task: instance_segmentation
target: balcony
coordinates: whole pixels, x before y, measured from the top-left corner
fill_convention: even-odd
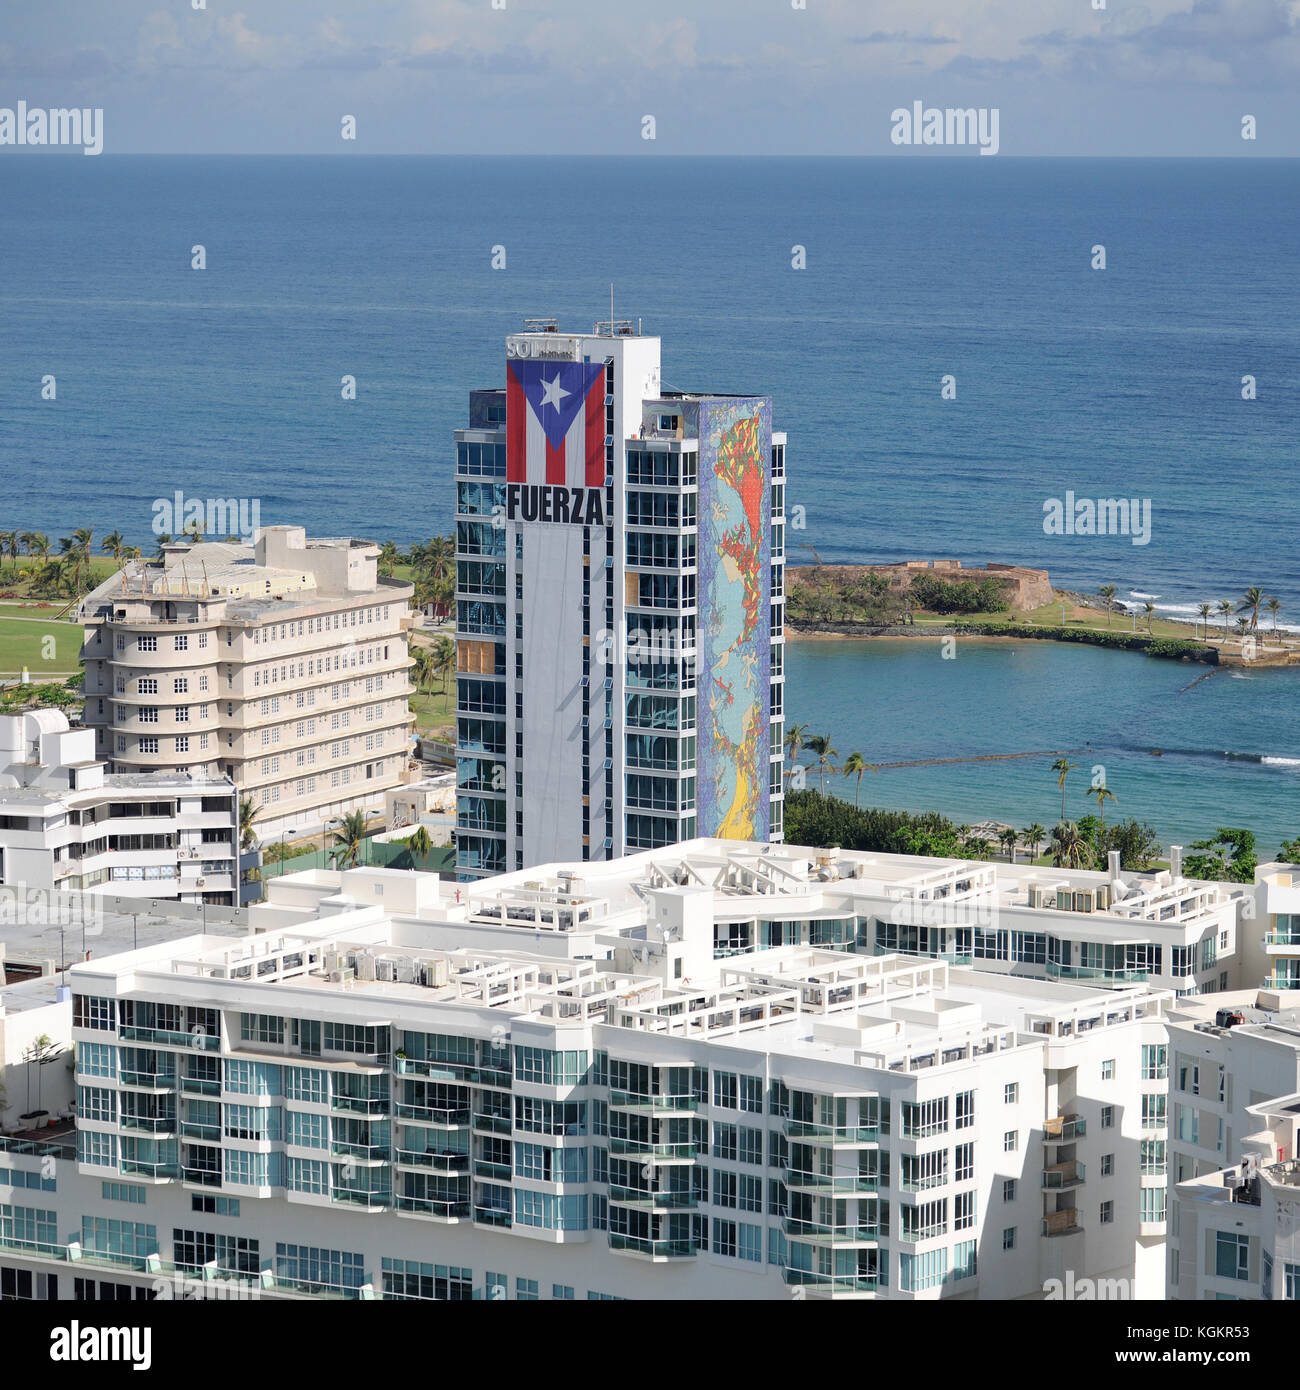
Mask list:
[[[1072,1161],[1055,1165],[1044,1170],[1042,1177],[1042,1186],[1044,1190],[1058,1191],[1067,1190],[1083,1184],[1085,1180],[1085,1164]]]
[[[189,1049],[197,1051],[217,1051],[220,1047],[220,1037],[200,1031],[189,1032],[130,1026],[122,1026],[119,1031],[121,1040]]]
[[[609,1140],[609,1150],[612,1155],[641,1158],[648,1162],[693,1162],[697,1154],[697,1146],[693,1143],[671,1143],[657,1144],[646,1141],[621,1138]]]
[[[446,1130],[467,1129],[471,1123],[471,1113],[469,1109],[462,1109],[418,1106],[400,1103],[396,1107],[395,1113],[399,1119]]]
[[[790,1189],[848,1196],[859,1194],[869,1195],[877,1193],[880,1187],[880,1179],[877,1174],[869,1173],[843,1174],[827,1174],[805,1170],[789,1169],[786,1176],[786,1184]]]
[[[151,1163],[122,1159],[119,1164],[119,1169],[122,1176],[139,1178],[157,1182],[174,1180],[181,1176],[181,1171],[177,1162],[155,1162]]]
[[[425,1150],[397,1149],[395,1159],[398,1165],[431,1170],[447,1176],[464,1176],[470,1172],[470,1155],[464,1152],[438,1153]]]
[[[833,1225],[786,1217],[782,1223],[785,1234],[792,1238],[840,1247],[850,1247],[876,1244],[880,1238],[880,1227],[876,1225]],[[903,1240],[913,1240],[928,1239],[942,1231],[928,1231],[914,1235],[903,1234]]]
[[[438,1061],[429,1061],[406,1058],[394,1058],[391,1068],[400,1075],[465,1085],[485,1086],[502,1089],[510,1089],[512,1083],[510,1069],[486,1067]]]
[[[355,1206],[372,1211],[388,1211],[392,1205],[392,1195],[386,1192],[356,1190],[335,1188],[331,1194],[331,1200],[337,1204]]]
[[[1046,966],[1047,979],[1097,982],[1109,985],[1143,983],[1148,982],[1151,973],[1147,970],[1116,968],[1112,969],[1065,965],[1055,962],[1047,961]]]
[[[151,1072],[129,1071],[120,1071],[120,1080],[122,1085],[132,1089],[154,1091],[174,1091],[178,1085],[176,1075]]]
[[[497,1135],[509,1135],[512,1130],[512,1120],[511,1116],[490,1115],[476,1112],[473,1117],[473,1129]]]
[[[161,1117],[140,1116],[122,1113],[119,1119],[120,1128],[124,1130],[149,1134],[170,1136],[175,1134],[177,1129],[177,1121],[175,1116]]]
[[[693,1209],[697,1206],[697,1200],[693,1192],[688,1190],[672,1191],[662,1190],[658,1191],[610,1185],[609,1201],[615,1204],[635,1207],[655,1212],[668,1212]]]
[[[330,1102],[330,1110],[337,1113],[358,1114],[372,1116],[386,1116],[389,1111],[389,1100],[385,1097],[356,1097],[345,1095],[334,1095]]]
[[[809,1297],[844,1297],[876,1293],[880,1287],[879,1277],[871,1275],[855,1275],[834,1276],[809,1271],[786,1268],[784,1274],[785,1284],[806,1289]]]
[[[697,1248],[692,1240],[657,1240],[609,1232],[609,1247],[613,1251],[658,1262],[692,1258],[697,1254]]]
[[[622,1091],[611,1091],[609,1105],[611,1109],[654,1114],[666,1112],[694,1112],[698,1107],[698,1101],[694,1096],[683,1094],[670,1095],[637,1093]]]
[[[473,1219],[476,1223],[498,1228],[510,1228],[512,1224],[512,1213],[506,1209],[477,1206],[473,1210]]]
[[[332,1142],[330,1150],[332,1155],[356,1161],[366,1165],[376,1165],[390,1162],[391,1148],[390,1144],[367,1144],[353,1143],[339,1140]]]
[[[183,1077],[180,1082],[180,1089],[183,1094],[216,1097],[220,1095],[222,1087],[220,1080],[191,1077]]]
[[[1086,1135],[1086,1121],[1075,1114],[1047,1119],[1044,1124],[1043,1142],[1055,1144],[1071,1143]]]
[[[1054,1212],[1045,1216],[1042,1222],[1041,1232],[1044,1237],[1053,1237],[1073,1234],[1083,1230],[1078,1221],[1078,1212],[1072,1209]]]
[[[180,1128],[182,1135],[187,1138],[215,1143],[221,1142],[221,1125],[214,1123],[201,1123],[190,1121],[183,1121]]]
[[[399,1195],[393,1201],[393,1206],[397,1212],[444,1222],[466,1220],[470,1218],[472,1209],[468,1202],[414,1197]]]
[[[480,1158],[473,1161],[473,1172],[475,1177],[487,1181],[508,1183],[512,1176],[512,1169],[510,1164],[505,1162],[495,1162]]]
[[[1283,991],[1300,990],[1300,978],[1274,974],[1266,977],[1262,988],[1270,990]]]
[[[879,1143],[881,1131],[878,1127],[868,1127],[836,1126],[803,1121],[786,1120],[783,1127],[786,1137],[802,1142],[821,1146],[850,1147]],[[910,1138],[927,1137],[920,1134],[903,1136]]]

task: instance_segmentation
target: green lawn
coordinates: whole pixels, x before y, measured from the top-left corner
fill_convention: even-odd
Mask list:
[[[29,621],[5,615],[0,617],[0,673],[16,675],[26,666],[33,678],[60,673],[72,674],[79,670],[79,655],[83,637],[81,625],[49,620]],[[48,639],[53,639],[52,646],[48,645]]]
[[[439,729],[452,730],[455,724],[455,689],[453,683],[446,694],[441,689],[441,682],[436,682],[431,693],[419,693],[411,696],[410,703],[416,715],[416,733],[427,734]]]

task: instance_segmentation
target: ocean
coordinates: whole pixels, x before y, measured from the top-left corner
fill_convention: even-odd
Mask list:
[[[793,562],[940,557],[1044,566],[1058,586],[1089,591],[1106,582],[1172,613],[1258,585],[1282,601],[1282,621],[1300,621],[1295,460],[1300,382],[1300,163],[1266,160],[863,159],[85,157],[11,153],[0,159],[0,529],[45,530],[55,539],[85,524],[151,548],[154,501],[183,495],[256,499],[262,520],[410,543],[451,526],[452,430],[464,421],[469,389],[503,382],[502,337],[535,315],[584,329],[613,310],[663,337],[663,377],[670,386],[772,395],[775,427],[789,431],[788,539]],[[1172,689],[1198,672],[1122,654],[1034,646],[972,650],[936,679],[929,647],[792,646],[786,717],[823,726],[869,758],[1073,743],[1074,729],[1106,743],[1188,748],[1186,780],[1170,773],[1183,755],[1126,754],[1120,814],[1145,806],[1166,840],[1249,823],[1274,840],[1300,832],[1297,768],[1300,750],[1296,673],[1220,674],[1180,697]],[[875,776],[879,803],[933,806],[965,818],[1043,819],[1053,813],[1019,763]],[[1151,538],[1045,535],[1044,504],[1066,495],[1150,500]],[[356,378],[356,400],[342,399],[342,377]],[[956,399],[941,399],[942,377],[955,377]]]

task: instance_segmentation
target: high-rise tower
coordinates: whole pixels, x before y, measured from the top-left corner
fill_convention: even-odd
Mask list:
[[[761,841],[781,839],[784,435],[772,432],[769,398],[666,392],[660,382],[660,341],[623,322],[599,323],[591,335],[561,335],[553,321],[532,321],[506,341],[506,388],[471,392],[469,428],[457,431],[458,866],[468,878],[562,859],[601,860],[702,835]]]

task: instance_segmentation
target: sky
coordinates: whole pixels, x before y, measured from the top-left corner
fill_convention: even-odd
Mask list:
[[[0,35],[0,107],[102,107],[106,153],[681,155],[921,155],[952,152],[891,145],[891,111],[921,101],[927,106],[998,108],[1002,155],[1297,156],[1300,143],[1300,0],[672,0],[190,0],[5,0]],[[343,117],[355,117],[356,140],[342,139]],[[1255,117],[1255,140],[1241,139],[1244,116]],[[654,140],[643,139],[646,116],[654,116]]]

